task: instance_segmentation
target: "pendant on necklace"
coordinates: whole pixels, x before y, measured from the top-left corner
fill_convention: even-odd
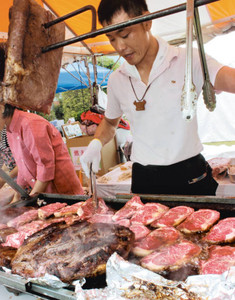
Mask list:
[[[136,99],[133,103],[136,107],[136,111],[141,111],[145,110],[145,108],[146,100],[136,101]]]

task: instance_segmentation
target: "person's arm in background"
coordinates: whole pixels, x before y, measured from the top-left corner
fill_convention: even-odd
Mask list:
[[[89,171],[91,163],[92,165],[92,169],[94,173],[97,173],[99,169],[99,165],[101,157],[101,151],[102,147],[110,141],[115,135],[116,129],[119,123],[120,119],[120,118],[113,119],[109,119],[105,117],[101,122],[97,128],[95,133],[94,138],[89,144],[86,150],[82,156],[80,157],[80,161],[83,169],[87,177],[89,177]]]
[[[215,82],[214,86],[215,90],[228,92],[231,93],[235,93],[235,68],[227,67],[229,66],[223,66],[218,72],[216,76]]]
[[[5,164],[2,166],[2,170],[8,175],[12,178],[18,177],[17,176],[18,172],[18,168],[17,166],[13,169],[10,171],[9,170]],[[0,188],[7,182],[4,179],[0,178]]]
[[[36,180],[35,184],[29,195],[32,196],[32,195],[45,192],[47,186],[49,182],[50,181],[46,182],[43,182],[39,180]]]

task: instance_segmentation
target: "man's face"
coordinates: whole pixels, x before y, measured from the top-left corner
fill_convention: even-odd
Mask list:
[[[150,41],[150,34],[149,30],[145,24],[141,23],[139,24],[133,25],[122,29],[107,33],[107,37],[108,37],[111,44],[115,49],[121,57],[122,56],[130,65],[138,65],[144,58],[146,54],[149,47]],[[103,27],[115,24],[129,20],[130,18],[127,13],[122,10],[114,15],[110,23],[104,22]]]

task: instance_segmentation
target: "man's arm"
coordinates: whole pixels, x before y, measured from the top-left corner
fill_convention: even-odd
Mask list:
[[[120,118],[113,119],[109,119],[105,117],[101,122],[97,128],[94,138],[96,138],[100,140],[103,146],[109,142],[114,136],[116,131],[116,127],[118,126],[120,119]]]
[[[235,68],[227,67],[229,66],[223,66],[218,72],[216,76],[215,82],[214,86],[215,90],[228,92],[233,93],[235,93]]]

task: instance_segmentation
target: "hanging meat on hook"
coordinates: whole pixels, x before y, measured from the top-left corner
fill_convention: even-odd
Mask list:
[[[9,27],[4,79],[2,85],[2,97],[4,102],[21,108],[48,113],[50,112],[51,106],[55,93],[61,65],[62,53],[62,48],[57,49],[46,53],[42,53],[41,48],[57,42],[63,41],[65,37],[65,25],[61,23],[52,26],[46,29],[43,25],[48,22],[55,19],[51,12],[46,10],[33,0],[14,0],[13,5],[10,9],[9,14]]]

